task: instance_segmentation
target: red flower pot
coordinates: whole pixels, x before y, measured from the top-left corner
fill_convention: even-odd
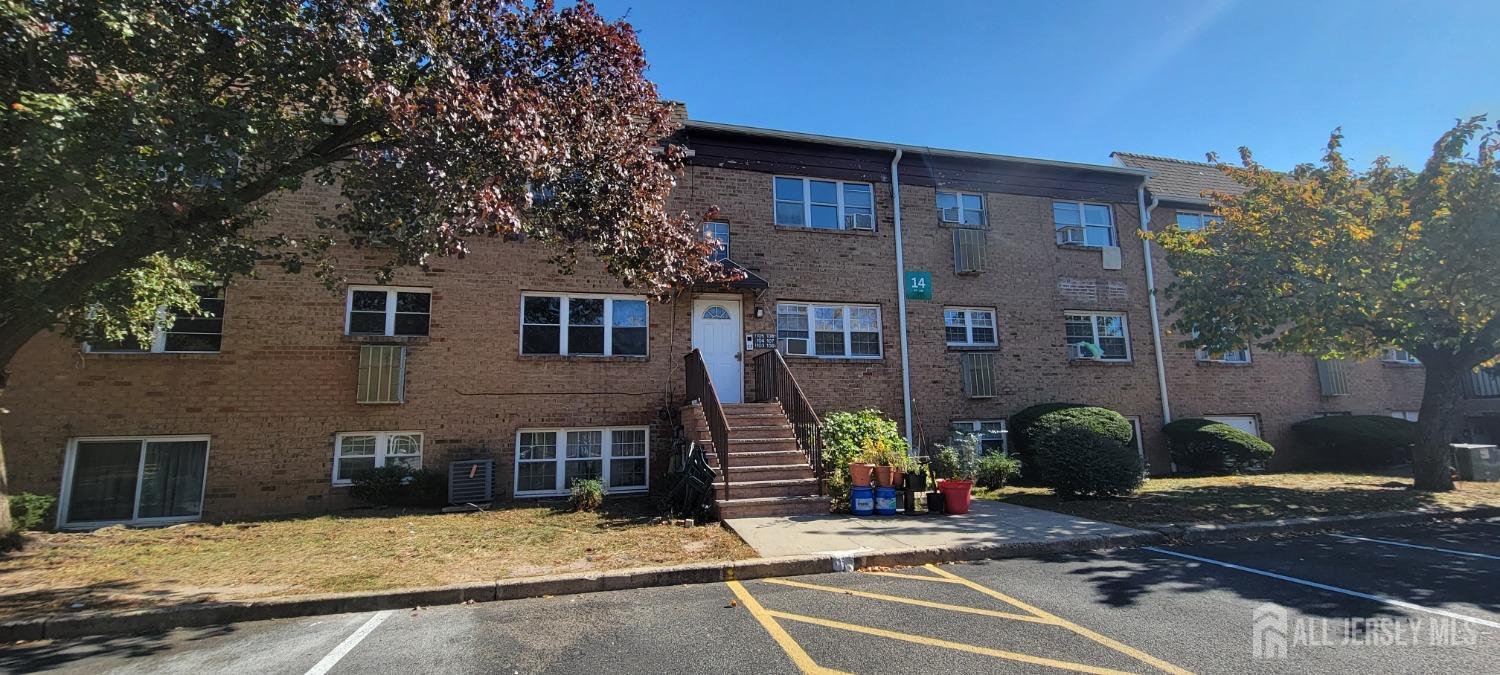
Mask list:
[[[851,463],[848,465],[851,481],[851,485],[857,487],[866,487],[871,485],[871,477],[874,467],[873,465],[865,463]]]
[[[946,514],[965,514],[969,511],[973,481],[969,480],[954,480],[950,479],[939,482],[939,489],[944,496]]]

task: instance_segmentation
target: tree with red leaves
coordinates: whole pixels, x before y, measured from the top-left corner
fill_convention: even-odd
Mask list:
[[[293,273],[306,267],[330,284],[337,284],[336,242],[388,253],[387,268],[425,264],[434,256],[462,256],[475,236],[521,235],[552,246],[561,267],[570,268],[578,254],[591,254],[627,285],[654,294],[719,274],[689,217],[667,213],[665,203],[684,155],[662,141],[671,133],[670,110],[644,75],[646,60],[629,23],[606,20],[587,2],[559,10],[551,1],[467,0],[34,0],[0,5],[0,222],[0,388],[5,366],[23,344],[40,331],[144,339],[157,329],[162,306],[188,316],[198,311],[194,285],[252,273],[259,261],[274,260]],[[307,179],[340,186],[344,201],[313,238],[265,232],[267,197],[299,189]]]

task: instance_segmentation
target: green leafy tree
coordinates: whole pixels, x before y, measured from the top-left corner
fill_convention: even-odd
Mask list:
[[[665,205],[684,153],[662,142],[671,132],[670,110],[644,75],[646,60],[629,23],[605,20],[586,1],[559,10],[550,0],[381,0],[0,0],[0,247],[0,388],[9,360],[34,334],[51,329],[73,336],[150,339],[162,307],[187,316],[198,312],[193,285],[251,273],[273,261],[289,271],[308,269],[332,286],[339,282],[338,250],[368,248],[385,255],[384,280],[397,266],[424,265],[434,256],[463,256],[474,237],[523,237],[552,246],[558,266],[568,271],[580,254],[591,254],[626,284],[657,295],[688,281],[720,276],[689,217],[670,215]],[[337,186],[344,199],[314,234],[272,231],[266,224],[267,205],[310,180]]]
[[[1342,134],[1335,130],[1320,163],[1299,165],[1288,174],[1257,165],[1248,149],[1241,149],[1242,166],[1219,165],[1243,190],[1241,194],[1212,194],[1213,206],[1226,221],[1192,232],[1170,227],[1156,234],[1178,278],[1167,290],[1177,316],[1173,327],[1184,334],[1198,333],[1184,344],[1218,351],[1255,345],[1282,352],[1302,352],[1327,357],[1369,357],[1392,345],[1412,352],[1425,366],[1425,383],[1418,424],[1421,440],[1413,454],[1415,486],[1424,490],[1451,490],[1446,450],[1460,418],[1461,380],[1476,367],[1494,365],[1500,352],[1500,169],[1496,162],[1497,132],[1480,116],[1461,121],[1437,141],[1431,157],[1419,172],[1396,166],[1382,156],[1365,171],[1352,170],[1341,151]]]

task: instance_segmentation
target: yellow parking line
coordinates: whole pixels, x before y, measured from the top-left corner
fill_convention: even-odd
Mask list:
[[[800,622],[918,644],[988,656],[1035,665],[1046,666],[1066,670],[1104,675],[1129,675],[1122,671],[1051,659],[1024,654],[960,643],[922,636],[913,635],[814,617],[769,610],[767,614],[771,617]]]
[[[929,576],[877,571],[865,571],[864,574],[916,580],[938,582],[952,584],[957,584],[958,582],[945,578]]]
[[[730,580],[725,583],[752,615],[773,638],[798,668],[803,673],[811,675],[850,675],[841,671],[825,668],[816,664],[794,639],[780,626],[739,581]]]
[[[1181,668],[1081,626],[1065,620],[1033,606],[982,585],[938,568],[934,565],[929,564],[924,566],[931,571],[1042,618],[1048,620],[1077,634],[1169,673],[1176,675],[1191,675],[1190,671]]]
[[[963,606],[940,603],[916,599],[827,586],[776,578],[762,579],[766,583],[843,594],[866,598],[958,612],[982,615],[1004,619],[1047,624],[1053,624],[1053,621],[1034,616]]]

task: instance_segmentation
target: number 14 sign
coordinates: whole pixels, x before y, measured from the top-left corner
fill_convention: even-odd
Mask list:
[[[932,296],[932,277],[930,272],[922,271],[908,271],[905,275],[905,288],[906,298],[910,300],[930,300]]]

